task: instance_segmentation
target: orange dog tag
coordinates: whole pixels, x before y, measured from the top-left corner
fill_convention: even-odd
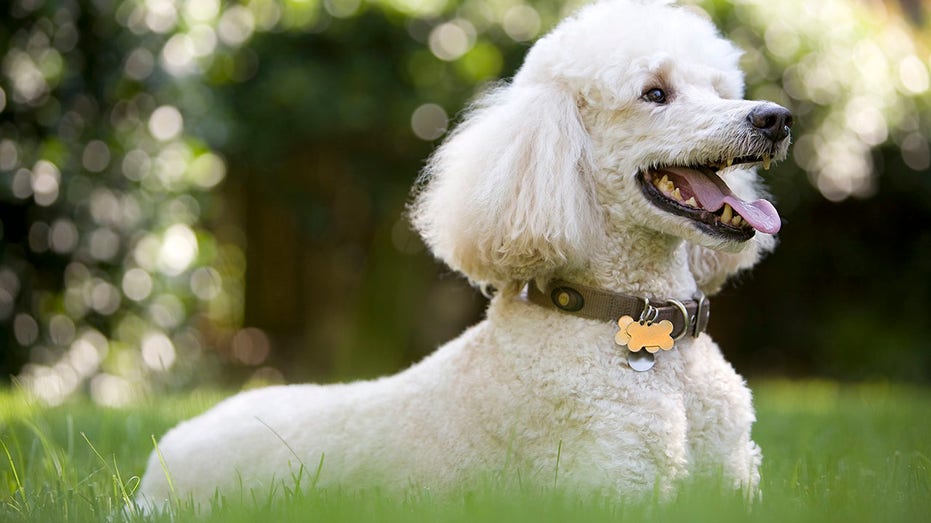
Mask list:
[[[674,341],[671,335],[674,327],[668,319],[657,322],[641,321],[635,321],[629,316],[623,316],[618,321],[619,330],[615,336],[615,342],[619,345],[626,345],[631,352],[638,352],[643,349],[652,354],[661,350],[669,350],[673,348]]]

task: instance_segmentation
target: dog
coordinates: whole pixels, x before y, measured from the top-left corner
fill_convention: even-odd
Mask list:
[[[758,487],[761,452],[750,436],[755,417],[750,390],[705,332],[710,297],[733,275],[750,267],[773,248],[781,220],[773,205],[763,198],[756,169],[786,158],[792,114],[774,103],[743,100],[744,84],[738,65],[740,51],[703,16],[665,1],[605,0],[583,8],[533,45],[513,79],[482,94],[432,156],[414,190],[409,218],[434,254],[476,286],[494,292],[485,319],[413,366],[391,377],[345,384],[276,386],[240,393],[166,433],[153,451],[136,496],[141,505],[157,509],[172,499],[206,502],[215,497],[264,494],[307,473],[316,485],[374,486],[392,491],[415,487],[446,491],[488,480],[550,485],[620,496],[672,492],[683,478],[717,475],[752,496]]]

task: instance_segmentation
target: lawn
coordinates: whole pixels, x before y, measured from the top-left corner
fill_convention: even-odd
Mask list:
[[[753,434],[764,450],[763,499],[748,507],[737,495],[711,482],[684,484],[676,500],[665,502],[647,499],[632,504],[601,498],[583,500],[558,490],[505,494],[492,488],[443,498],[424,492],[414,492],[403,498],[394,498],[376,491],[311,490],[307,492],[284,489],[274,497],[227,504],[205,513],[184,506],[156,521],[327,521],[470,521],[717,521],[827,522],[876,521],[931,521],[931,389],[894,384],[840,385],[831,382],[754,382],[759,419]],[[143,518],[123,510],[138,481],[154,435],[159,435],[179,420],[203,410],[222,396],[212,392],[163,399],[129,409],[106,409],[81,401],[46,409],[14,392],[0,392],[0,522],[31,522],[138,521]]]

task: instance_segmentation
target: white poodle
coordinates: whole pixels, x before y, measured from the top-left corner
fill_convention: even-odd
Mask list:
[[[671,490],[678,479],[701,474],[719,474],[751,493],[759,482],[760,451],[750,436],[754,415],[749,389],[704,331],[708,308],[699,293],[713,294],[732,273],[750,267],[772,246],[781,220],[769,201],[756,199],[756,166],[785,158],[792,121],[787,110],[767,102],[744,101],[738,51],[704,17],[666,2],[610,0],[585,7],[535,44],[513,80],[482,96],[429,162],[411,208],[412,221],[436,255],[477,285],[496,290],[485,319],[413,367],[391,377],[347,384],[278,386],[240,393],[167,433],[151,456],[137,500],[151,509],[172,499],[206,501],[217,495],[252,498],[304,476],[302,484],[448,489],[490,480],[552,485],[620,494]]]

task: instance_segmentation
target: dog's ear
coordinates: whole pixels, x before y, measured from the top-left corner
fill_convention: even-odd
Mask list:
[[[600,217],[596,209],[590,167],[590,139],[581,120],[575,96],[560,86],[524,82],[500,87],[483,96],[469,111],[462,122],[433,155],[423,173],[414,202],[410,209],[412,222],[435,254],[453,268],[465,274],[474,284],[494,286],[499,289],[515,288],[520,282],[545,276],[584,257],[578,255],[587,250]]]
[[[757,231],[754,236],[740,252],[726,252],[714,250],[691,243],[687,243],[689,266],[699,288],[705,295],[710,296],[718,292],[729,278],[753,266],[765,255],[775,249],[776,241],[774,236]],[[749,201],[765,196],[755,171],[751,169],[743,169],[730,172],[726,177],[726,183],[734,194]]]

